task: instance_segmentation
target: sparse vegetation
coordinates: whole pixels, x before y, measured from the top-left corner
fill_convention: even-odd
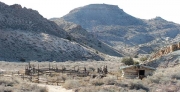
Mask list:
[[[20,91],[27,92],[31,92],[29,91],[34,92],[48,92],[46,88],[44,87],[40,87],[34,84],[32,84],[32,85],[25,82],[21,79],[17,77],[15,77],[12,79],[6,77],[2,77],[1,75],[0,82],[0,92],[22,92]]]

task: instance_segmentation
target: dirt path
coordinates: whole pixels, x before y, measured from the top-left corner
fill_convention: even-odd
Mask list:
[[[39,86],[46,87],[48,90],[48,92],[74,92],[72,90],[68,90],[64,88],[61,86],[48,85],[44,84],[36,84]]]

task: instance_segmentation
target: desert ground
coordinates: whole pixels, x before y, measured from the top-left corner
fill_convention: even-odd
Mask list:
[[[74,62],[74,61],[61,62],[51,61],[53,62],[45,61],[41,62],[35,61],[30,61],[31,65],[37,68],[39,65],[39,69],[43,68],[47,68],[51,67],[52,69],[57,67],[60,69],[64,67],[67,69],[65,70],[70,70],[77,69],[77,65],[80,72],[82,69],[82,72],[85,66],[88,72],[89,71],[94,69],[95,71],[90,74],[98,75],[96,72],[96,69],[101,67],[103,66],[107,66],[108,72],[106,76],[100,77],[96,76],[95,78],[92,78],[92,76],[76,76],[72,74],[66,73],[55,73],[53,72],[44,74],[40,74],[39,78],[39,82],[35,81],[38,75],[30,77],[23,74],[25,74],[25,69],[29,64],[29,62],[14,62],[0,61],[0,89],[4,91],[1,92],[7,91],[11,92],[21,92],[19,91],[28,92],[80,92],[175,92],[180,91],[180,71],[177,71],[180,67],[179,65],[173,67],[159,68],[158,67],[152,76],[146,76],[148,77],[141,79],[143,80],[137,79],[139,78],[131,79],[121,78],[121,72],[118,67],[125,65],[121,63],[122,58],[113,58],[111,57],[105,61],[78,61]],[[43,81],[41,80],[45,81],[47,82],[41,82]],[[15,87],[15,91],[14,90]]]

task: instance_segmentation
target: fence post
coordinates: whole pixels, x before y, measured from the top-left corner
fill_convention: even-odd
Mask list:
[[[24,72],[23,74],[23,81],[24,79]]]
[[[38,65],[38,84],[39,82],[39,63]]]
[[[13,82],[13,71],[11,76],[12,80]]]
[[[50,69],[50,61],[49,63],[49,71]]]

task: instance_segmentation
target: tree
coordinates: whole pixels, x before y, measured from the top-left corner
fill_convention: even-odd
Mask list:
[[[123,58],[121,62],[125,64],[126,65],[133,65],[134,64],[134,60],[130,57],[128,58]]]

